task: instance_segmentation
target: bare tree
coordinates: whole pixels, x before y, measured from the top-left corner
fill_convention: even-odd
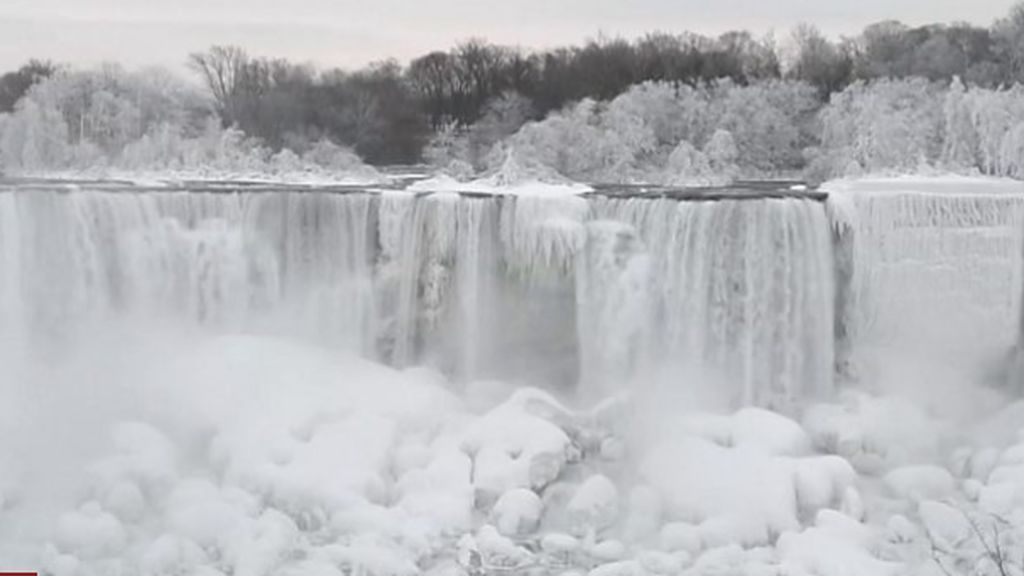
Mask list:
[[[5,74],[0,78],[0,113],[13,111],[16,104],[28,91],[31,87],[42,80],[51,76],[57,71],[57,66],[48,61],[31,60],[16,71]]]
[[[799,24],[792,34],[792,40],[796,51],[790,69],[790,77],[805,81],[817,88],[821,99],[826,100],[832,93],[843,89],[851,80],[853,62],[849,53],[829,40],[813,25]]]
[[[189,56],[188,65],[201,75],[214,100],[217,110],[227,126],[238,122],[238,100],[241,84],[249,64],[249,57],[244,50],[236,46],[214,46],[204,53],[194,53]]]
[[[1024,82],[1024,2],[1018,2],[1011,9],[1008,15],[997,22],[993,28],[993,35],[997,42],[999,54],[1007,67],[1010,82]]]

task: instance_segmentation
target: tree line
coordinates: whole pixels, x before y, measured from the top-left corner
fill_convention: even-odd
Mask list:
[[[189,56],[188,63],[207,92],[205,98],[188,98],[181,120],[193,135],[205,129],[204,117],[213,117],[224,129],[234,128],[272,151],[290,150],[300,155],[324,141],[351,148],[372,165],[420,163],[453,134],[508,136],[530,121],[538,121],[585,100],[610,101],[639,84],[651,82],[696,89],[725,81],[739,87],[786,79],[811,86],[819,108],[855,82],[883,79],[919,78],[948,83],[957,77],[969,86],[998,89],[1024,81],[1024,2],[1013,7],[1007,16],[987,27],[961,23],[911,27],[891,20],[874,24],[855,37],[832,40],[811,25],[800,25],[783,41],[738,30],[713,37],[689,33],[653,33],[634,40],[600,37],[579,45],[540,51],[501,46],[474,38],[446,51],[431,52],[404,64],[386,60],[355,71],[336,69],[319,70],[311,65],[251,55],[239,47],[219,46]],[[34,61],[0,78],[0,114],[13,113],[33,86],[68,71],[51,63]],[[67,114],[69,138],[116,139],[117,134],[89,130],[82,115]],[[487,136],[473,145],[488,146],[495,136]]]

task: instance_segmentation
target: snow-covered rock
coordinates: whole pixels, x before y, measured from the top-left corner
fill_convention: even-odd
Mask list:
[[[662,524],[664,511],[662,498],[658,491],[646,485],[637,485],[630,490],[623,528],[624,537],[629,541],[635,541],[644,540],[656,535]]]
[[[678,574],[688,564],[689,556],[658,551],[641,551],[637,556],[637,559],[640,564],[648,573],[655,574],[671,575]]]
[[[966,540],[971,537],[971,526],[964,512],[948,504],[931,500],[919,502],[918,512],[925,529],[933,542],[943,550],[955,550]]]
[[[744,408],[735,413],[731,419],[732,446],[756,448],[769,454],[791,456],[803,456],[810,453],[812,445],[811,439],[798,423],[780,414],[759,408]]]
[[[604,529],[614,523],[617,517],[619,509],[619,498],[618,489],[612,481],[605,476],[599,474],[590,477],[581,484],[567,505],[566,513],[575,533],[582,535],[591,529],[596,530]]]
[[[546,553],[555,556],[566,558],[579,551],[581,547],[580,541],[576,538],[568,534],[560,533],[550,533],[543,536],[540,541],[541,549]]]
[[[556,479],[568,460],[572,443],[565,431],[549,420],[531,413],[530,408],[538,404],[523,401],[520,397],[515,396],[470,424],[463,441],[463,447],[474,459],[474,484],[478,493],[478,499],[492,499],[509,490],[516,488],[540,489]]]
[[[823,508],[840,506],[848,489],[852,488],[857,476],[852,466],[844,459],[837,456],[821,456],[810,458],[802,458],[793,460],[795,483],[799,508],[805,514],[809,515]]]
[[[499,498],[491,512],[492,521],[500,533],[507,536],[519,536],[529,534],[535,531],[539,524],[542,512],[542,503],[540,498],[534,491],[523,488],[516,488],[505,493]]]
[[[587,551],[591,557],[600,562],[616,562],[625,558],[627,551],[626,547],[620,540],[609,539],[597,543],[590,547]]]
[[[949,471],[944,468],[933,465],[920,465],[896,468],[885,475],[884,480],[886,487],[896,496],[908,500],[942,499],[952,494],[956,487],[956,483]]]
[[[697,527],[687,523],[681,522],[671,522],[664,525],[661,530],[659,536],[659,542],[661,549],[670,552],[684,551],[695,557],[702,549],[703,545],[700,532]]]
[[[526,549],[517,545],[510,539],[500,534],[494,526],[484,525],[477,531],[476,542],[483,565],[500,569],[518,569],[527,565],[533,560],[533,555]]]
[[[716,544],[739,542],[748,544],[767,543],[773,534],[799,527],[794,479],[790,464],[756,450],[725,448],[696,437],[681,437],[668,440],[651,450],[641,467],[643,479],[664,495],[667,516],[700,524],[703,538]]]
[[[868,529],[853,520],[834,512],[822,511],[815,525],[800,532],[788,532],[781,535],[777,544],[777,551],[783,566],[788,566],[821,576],[895,576],[903,573],[906,567],[878,559],[870,553],[872,536]]]
[[[81,558],[115,557],[122,552],[127,543],[127,534],[123,525],[115,516],[103,510],[99,503],[92,501],[84,504],[76,511],[66,513],[58,520],[55,537],[60,548]]]
[[[648,574],[641,563],[635,560],[629,560],[606,563],[594,568],[588,574],[588,576],[645,576]]]

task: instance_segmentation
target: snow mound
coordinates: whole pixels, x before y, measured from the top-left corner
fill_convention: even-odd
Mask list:
[[[734,542],[754,545],[770,543],[774,534],[799,528],[801,513],[812,513],[825,506],[838,507],[846,490],[856,477],[852,469],[843,459],[826,457],[797,459],[776,456],[748,448],[725,448],[696,437],[677,438],[670,446],[656,450],[646,458],[641,468],[644,479],[664,494],[668,516],[697,524],[701,540],[710,546]]]
[[[539,497],[533,491],[522,488],[516,488],[505,493],[499,498],[491,512],[494,523],[501,534],[508,536],[520,536],[533,533],[539,524],[542,511],[542,503]]]
[[[500,167],[491,174],[483,178],[467,181],[461,181],[443,173],[411,184],[406,190],[418,192],[440,192],[444,191],[516,196],[525,195],[545,196],[576,195],[592,191],[591,187],[568,180],[547,167],[538,163],[524,164],[513,148],[509,148]]]
[[[787,532],[778,539],[777,550],[783,566],[820,576],[893,576],[904,573],[905,567],[899,564],[877,559],[870,551],[874,537],[864,526],[835,512],[825,510],[820,513],[814,526],[801,532]]]
[[[541,489],[556,479],[573,454],[573,444],[567,433],[555,423],[533,413],[537,406],[557,407],[555,400],[542,400],[546,395],[539,396],[523,391],[470,424],[463,437],[462,449],[473,458],[474,479],[478,502],[492,501],[500,495],[516,488]]]
[[[891,493],[900,498],[908,500],[941,499],[950,496],[956,488],[955,480],[948,470],[934,465],[920,465],[896,468],[884,476],[884,483]]]

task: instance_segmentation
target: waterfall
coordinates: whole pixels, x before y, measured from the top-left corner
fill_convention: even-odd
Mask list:
[[[597,400],[626,387],[643,366],[642,360],[650,351],[645,349],[650,323],[656,319],[651,308],[651,293],[650,258],[632,226],[611,220],[598,220],[588,224],[586,247],[577,266],[577,281],[578,337],[580,344],[581,379],[591,400]]]
[[[0,315],[4,340],[46,342],[84,336],[104,322],[166,323],[212,333],[247,332],[299,339],[403,367],[427,363],[463,381],[486,378],[565,387],[579,382],[581,396],[590,399],[647,386],[714,388],[732,404],[753,404],[791,411],[801,399],[828,394],[832,390],[834,282],[831,230],[823,203],[813,198],[673,199],[660,197],[550,196],[493,196],[446,193],[299,191],[147,192],[17,190],[0,193]]]
[[[3,257],[2,310],[7,338],[52,341],[85,336],[99,322],[125,320],[181,324],[221,332],[254,331],[304,337],[370,356],[374,337],[371,270],[375,247],[369,240],[372,197],[365,195],[258,193],[161,193],[24,191],[0,194],[0,240]]]
[[[497,352],[493,328],[499,324],[501,318],[497,315],[500,266],[499,237],[500,206],[496,198],[468,198],[458,204],[456,219],[457,236],[455,305],[454,316],[455,327],[451,353],[456,359],[455,372],[460,379],[469,380],[488,375],[486,370]]]
[[[632,256],[622,273],[634,287],[632,298],[610,298],[610,306],[621,312],[629,308],[625,302],[641,303],[633,313],[647,316],[642,323],[630,317],[624,332],[643,331],[643,352],[646,378],[676,387],[721,385],[732,403],[758,405],[790,410],[802,399],[826,396],[832,389],[834,355],[832,301],[835,290],[829,224],[821,203],[803,199],[724,200],[695,202],[634,198],[594,200],[594,211],[599,218],[626,223],[633,228],[617,232],[621,239],[637,234],[650,263]],[[598,351],[608,346],[603,343],[594,346]]]
[[[253,312],[259,312],[265,330],[284,330],[291,335],[351,351],[371,358],[376,356],[377,317],[373,279],[373,268],[376,257],[376,197],[368,194],[290,193],[264,193],[253,196],[247,204],[242,228],[250,251],[250,284],[265,296],[262,301],[252,301]]]

